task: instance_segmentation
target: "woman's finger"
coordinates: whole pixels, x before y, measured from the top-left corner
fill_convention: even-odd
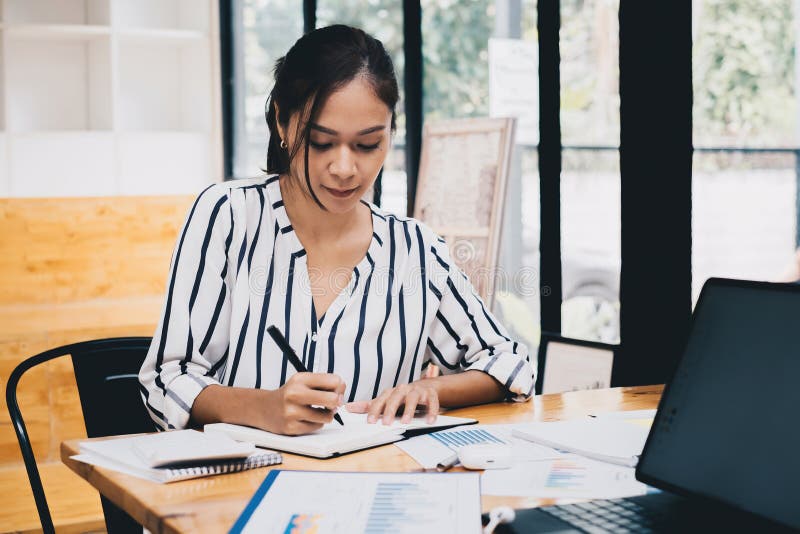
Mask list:
[[[333,410],[338,409],[340,405],[339,400],[340,396],[335,392],[315,390],[316,389],[307,389],[297,396],[297,400],[298,404],[309,405],[317,407],[322,407]]]
[[[427,424],[432,424],[435,422],[440,410],[440,406],[437,392],[433,389],[429,389],[426,401],[428,408],[428,412],[426,420]]]
[[[409,423],[414,415],[418,404],[424,401],[423,394],[417,389],[413,389],[408,392],[405,398],[403,414],[401,420],[402,423]]]
[[[386,401],[395,389],[390,389],[383,392],[369,403],[368,415],[367,419],[368,423],[375,423],[383,412]]]
[[[395,388],[386,401],[383,411],[383,425],[390,425],[394,420],[401,403],[405,400],[407,390],[404,388]]]
[[[309,388],[313,389],[329,391],[340,393],[344,391],[345,383],[338,375],[325,373],[297,373],[296,375],[298,380]]]
[[[371,401],[356,401],[345,404],[345,406],[348,412],[352,413],[356,413],[360,414],[365,413],[369,410],[370,404]]]
[[[323,424],[330,423],[333,419],[333,415],[335,412],[331,410],[316,408],[301,405],[296,407],[293,416],[294,419],[310,423]]]
[[[308,434],[322,428],[323,425],[319,423],[310,423],[310,422],[295,420],[297,421],[291,421],[287,426],[285,433],[288,435],[301,435]]]

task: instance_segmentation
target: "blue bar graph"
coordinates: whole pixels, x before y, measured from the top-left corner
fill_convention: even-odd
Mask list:
[[[436,508],[426,490],[418,484],[402,482],[394,483],[382,482],[377,484],[364,532],[371,534],[402,531],[410,525],[419,524],[425,524],[427,518],[433,519],[442,513]]]
[[[434,432],[428,435],[449,448],[454,450],[461,446],[479,443],[507,443],[488,431],[480,429],[469,429],[467,430]]]

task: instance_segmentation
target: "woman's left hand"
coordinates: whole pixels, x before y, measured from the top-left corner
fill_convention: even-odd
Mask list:
[[[380,417],[384,425],[390,425],[398,414],[398,410],[403,407],[401,422],[406,423],[410,422],[419,406],[427,406],[427,423],[434,423],[440,410],[438,392],[429,380],[422,380],[408,384],[404,384],[387,390],[371,401],[356,401],[346,405],[349,412],[356,413],[368,413],[368,423],[376,423]]]

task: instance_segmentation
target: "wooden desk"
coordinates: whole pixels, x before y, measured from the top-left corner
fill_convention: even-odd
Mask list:
[[[98,468],[71,460],[70,456],[78,452],[78,440],[63,442],[61,449],[62,461],[153,533],[172,532],[212,532],[227,531],[233,524],[270,469],[265,468],[234,474],[203,478],[163,485],[153,483],[106,469]],[[581,417],[593,413],[622,410],[650,409],[656,407],[662,391],[662,386],[639,387],[575,392],[537,397],[532,402],[517,404],[496,404],[453,410],[447,414],[477,418],[482,424],[559,420]],[[392,444],[326,461],[285,454],[283,464],[275,467],[287,470],[368,471],[405,472],[419,468],[418,464]],[[482,507],[484,511],[501,504],[507,504],[517,508],[537,506],[551,502],[540,499],[521,497],[490,497],[482,497]]]

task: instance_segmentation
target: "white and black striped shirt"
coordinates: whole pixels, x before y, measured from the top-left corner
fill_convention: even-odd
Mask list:
[[[430,361],[447,374],[472,369],[487,372],[505,386],[513,400],[526,400],[533,392],[534,374],[526,347],[512,340],[482,302],[460,269],[453,264],[446,243],[419,221],[390,214],[371,204],[373,236],[366,255],[344,280],[345,286],[322,317],[316,317],[304,250],[286,215],[277,176],[211,185],[197,198],[189,213],[172,258],[165,308],[140,374],[142,396],[154,420],[165,429],[186,427],[195,397],[210,384],[277,390],[294,371],[265,330],[271,324],[278,326],[312,372],[337,373],[346,383],[345,401],[372,399],[385,389],[420,378],[422,367]]]

